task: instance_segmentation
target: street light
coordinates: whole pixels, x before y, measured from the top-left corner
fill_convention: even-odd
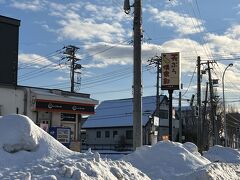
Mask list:
[[[228,68],[228,67],[232,67],[233,65],[233,63],[230,63],[225,69],[223,73],[222,79],[222,83],[223,97],[223,101],[224,115],[224,133],[225,143],[225,147],[227,147],[227,130],[226,117],[226,113],[225,102],[224,87],[224,79],[225,73]]]

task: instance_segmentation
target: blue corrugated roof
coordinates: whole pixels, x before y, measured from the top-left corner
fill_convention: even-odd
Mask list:
[[[96,113],[95,115],[91,115],[83,125],[82,128],[88,128],[109,127],[121,127],[132,126],[133,124],[133,100],[134,99],[131,98],[127,99],[109,100],[101,102],[99,106],[96,109]],[[153,96],[142,97],[142,125],[146,125],[150,115],[155,111],[156,103],[156,98],[157,97]],[[163,100],[164,96],[160,96],[160,102]]]

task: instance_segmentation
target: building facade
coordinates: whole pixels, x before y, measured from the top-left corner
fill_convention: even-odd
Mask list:
[[[82,128],[85,129],[86,133],[85,137],[86,137],[84,148],[115,150],[132,150],[133,140],[133,125],[132,104],[133,98],[125,99],[103,101],[96,109],[96,113],[90,116],[84,124]],[[142,98],[142,125],[143,145],[149,145],[153,144],[167,136],[169,132],[168,113],[168,100],[166,96],[160,96],[160,123],[158,122],[158,118],[154,117],[155,112],[156,108],[156,96],[148,96]],[[176,138],[178,129],[178,120],[173,120],[173,126],[174,138]]]
[[[50,133],[51,128],[69,128],[71,133],[70,134],[70,148],[74,150],[80,150],[80,125],[82,120],[82,116],[94,114],[94,109],[98,102],[97,100],[91,99],[89,94],[77,93],[73,93],[65,91],[53,89],[47,89],[31,87],[19,86],[12,86],[0,85],[0,116],[11,114],[22,114],[27,116],[32,119],[35,123],[46,131]]]

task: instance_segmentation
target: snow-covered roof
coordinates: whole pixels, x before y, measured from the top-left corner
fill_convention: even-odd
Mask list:
[[[97,107],[94,115],[91,115],[83,125],[82,128],[90,128],[111,127],[121,127],[132,126],[133,124],[133,101],[132,97],[127,99],[123,99],[111,100],[104,101]],[[156,98],[157,97],[153,96],[142,97],[142,125],[145,126],[149,119],[149,116],[152,115],[155,110],[156,104]],[[162,102],[165,96],[160,96],[160,102]]]

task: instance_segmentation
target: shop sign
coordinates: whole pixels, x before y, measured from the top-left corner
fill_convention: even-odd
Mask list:
[[[65,113],[61,113],[61,121],[70,121],[75,122],[76,120],[76,114]]]
[[[61,112],[77,113],[90,114],[94,114],[94,105],[90,104],[73,103],[67,102],[55,101],[45,100],[37,99],[35,109],[38,110],[44,110],[52,112],[56,111]]]
[[[162,72],[161,88],[163,90],[178,90],[180,87],[180,53],[178,52],[174,52],[176,53],[162,53]]]
[[[56,139],[61,143],[67,147],[69,147],[71,142],[71,128],[61,127],[53,127],[49,128],[49,133]]]

